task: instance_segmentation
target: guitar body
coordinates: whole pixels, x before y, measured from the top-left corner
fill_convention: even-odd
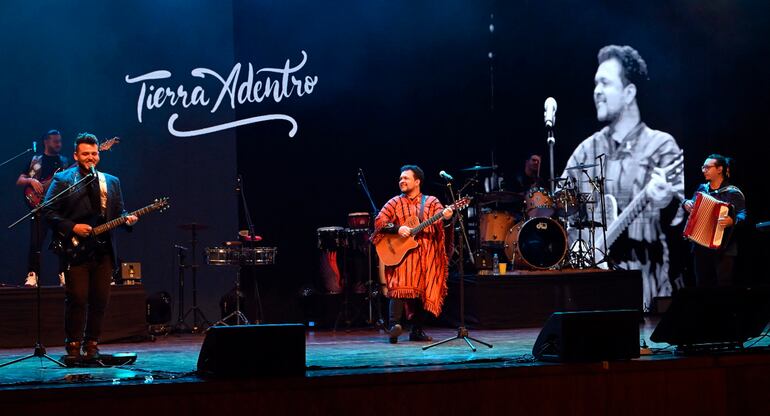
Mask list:
[[[69,239],[54,239],[51,243],[51,249],[55,254],[66,257],[70,261],[77,261],[95,251],[97,247],[102,246],[106,244],[95,236],[91,235],[86,237],[74,236]]]
[[[382,234],[382,238],[378,242],[375,247],[377,252],[380,257],[381,263],[387,266],[395,266],[401,263],[408,252],[419,245],[415,236],[402,237],[398,234]],[[419,224],[419,220],[414,216],[407,219],[405,226],[413,228]]]
[[[414,236],[406,237],[402,237],[397,234],[383,234],[381,238],[375,246],[378,255],[382,264],[386,266],[395,266],[401,263],[408,252],[419,245]]]
[[[25,187],[24,191],[25,201],[30,208],[35,208],[41,204],[45,196],[45,193],[49,187],[53,178],[53,174],[44,180],[40,180],[40,182],[43,187],[43,193],[39,193],[31,186]]]

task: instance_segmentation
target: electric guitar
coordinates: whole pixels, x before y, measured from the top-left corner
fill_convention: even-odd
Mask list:
[[[619,215],[617,201],[613,195],[605,194],[605,203],[607,214],[606,247],[607,245],[608,251],[616,240],[651,202],[647,192],[651,188],[652,182],[651,180],[640,192],[639,191]],[[684,160],[682,151],[679,155],[672,163],[665,167],[660,169],[656,168],[656,171],[669,183],[676,178],[682,173]],[[601,260],[599,250],[604,250],[605,234],[599,230],[595,236],[595,246],[597,260]]]
[[[93,252],[94,248],[103,243],[96,238],[99,235],[112,230],[128,222],[126,216],[134,215],[138,217],[154,211],[162,211],[170,207],[168,196],[160,199],[155,199],[153,203],[130,213],[99,225],[93,227],[91,232],[87,237],[82,237],[75,235],[68,239],[56,238],[51,242],[51,249],[58,255],[63,255],[70,260],[76,260]]]
[[[437,221],[443,217],[443,209],[442,211],[420,223],[417,216],[412,216],[406,220],[404,225],[411,228],[411,232],[409,237],[402,237],[398,234],[388,234],[382,233],[375,244],[375,248],[380,259],[381,264],[387,266],[394,266],[400,264],[408,252],[419,246],[415,236],[424,229]],[[455,211],[463,209],[468,206],[472,198],[470,197],[464,197],[448,207]]]
[[[31,185],[27,185],[24,190],[25,201],[30,208],[36,208],[43,201],[46,192],[52,181],[54,175],[64,169],[60,168],[55,171],[49,176],[46,178],[38,180],[44,188],[42,193],[36,191]],[[99,151],[102,152],[110,150],[114,145],[120,142],[120,137],[113,137],[113,138],[105,141],[99,145]],[[77,163],[74,163],[66,168],[74,167]],[[30,178],[34,175],[30,174]]]

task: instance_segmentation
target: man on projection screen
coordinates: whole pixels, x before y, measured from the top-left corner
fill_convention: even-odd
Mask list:
[[[607,219],[608,230],[613,228],[620,234],[615,240],[609,232],[607,238],[610,259],[621,268],[642,270],[644,311],[650,309],[653,297],[670,295],[672,290],[669,274],[669,252],[663,228],[673,224],[661,224],[661,210],[672,204],[684,200],[684,177],[681,165],[677,166],[680,154],[680,147],[670,134],[649,128],[641,119],[638,96],[648,78],[647,65],[638,52],[630,46],[608,45],[598,52],[598,68],[594,77],[595,85],[593,96],[598,120],[607,125],[583,141],[574,151],[567,163],[567,168],[581,164],[596,164],[604,154],[605,189],[608,196]],[[571,176],[580,180],[601,175],[600,168],[596,166],[590,168],[565,170],[562,177]],[[628,210],[631,215],[627,224],[621,221],[613,227],[613,203],[618,213]],[[603,250],[602,231],[597,231],[597,249]],[[581,192],[592,192],[592,185],[584,182],[580,184]],[[673,220],[681,222],[681,213]],[[597,213],[595,218],[600,219],[602,213]],[[672,202],[675,195],[680,201]]]

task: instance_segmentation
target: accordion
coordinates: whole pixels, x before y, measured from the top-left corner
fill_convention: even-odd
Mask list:
[[[718,224],[718,218],[728,215],[730,205],[711,196],[700,191],[696,196],[695,202],[683,232],[683,236],[695,243],[707,248],[713,249],[717,249],[721,246],[725,231],[725,227]]]

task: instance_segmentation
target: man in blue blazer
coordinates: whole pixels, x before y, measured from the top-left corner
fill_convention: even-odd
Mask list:
[[[66,350],[68,359],[93,359],[99,356],[98,344],[104,313],[109,299],[111,278],[115,266],[116,250],[111,231],[96,236],[92,235],[93,227],[110,220],[126,215],[124,208],[119,178],[94,170],[99,162],[98,140],[94,134],[82,133],[77,136],[74,155],[77,165],[55,175],[45,198],[46,203],[79,180],[91,174],[83,183],[54,201],[41,212],[53,230],[55,238],[67,245],[71,242],[73,237],[78,238],[83,242],[87,240],[97,240],[92,244],[85,245],[89,249],[76,258],[60,252],[60,259],[65,276],[65,316]],[[130,226],[138,221],[137,216],[127,216],[126,225]]]

